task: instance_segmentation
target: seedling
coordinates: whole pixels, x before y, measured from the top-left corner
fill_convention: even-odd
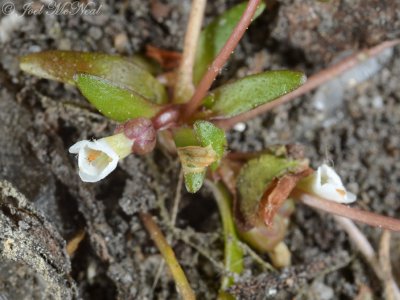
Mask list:
[[[144,155],[152,151],[156,145],[158,136],[162,134],[175,142],[175,151],[181,162],[187,191],[194,194],[202,187],[205,180],[215,195],[223,222],[225,241],[225,266],[228,272],[239,274],[243,268],[243,252],[239,245],[238,235],[256,250],[269,253],[276,268],[290,264],[290,253],[283,241],[294,205],[293,199],[299,199],[309,205],[374,225],[385,226],[398,231],[400,227],[397,220],[355,210],[339,204],[352,202],[357,198],[346,190],[339,176],[329,166],[321,166],[315,173],[309,166],[308,161],[296,146],[280,146],[258,153],[237,155],[233,154],[227,155],[227,142],[224,129],[228,129],[236,122],[243,121],[242,116],[259,113],[263,108],[305,84],[306,78],[302,72],[285,70],[269,71],[245,77],[209,90],[214,80],[234,50],[250,23],[262,13],[265,7],[259,0],[254,0],[235,6],[213,21],[200,32],[205,0],[196,0],[193,5],[180,66],[175,73],[172,97],[154,75],[153,70],[142,58],[135,57],[131,58],[104,54],[63,51],[48,51],[30,54],[21,58],[21,69],[34,75],[76,86],[92,105],[102,114],[111,120],[119,122],[114,135],[91,141],[87,140],[78,142],[69,149],[70,153],[78,154],[79,175],[84,182],[96,182],[107,176],[117,167],[118,161],[131,154]],[[183,296],[191,299],[193,295],[180,268],[176,268],[175,258],[158,228],[149,215],[142,213],[142,219],[171,268]],[[233,277],[227,276],[223,281],[220,297],[225,299],[230,297],[225,291],[233,282]]]

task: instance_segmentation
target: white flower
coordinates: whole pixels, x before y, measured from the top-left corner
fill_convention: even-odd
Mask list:
[[[313,173],[313,174],[303,180],[300,184],[300,188],[308,192],[321,197],[322,198],[341,203],[350,203],[356,201],[356,197],[357,196],[346,190],[338,174],[330,167],[324,164]]]
[[[85,182],[96,182],[104,178],[116,168],[119,160],[125,157],[131,153],[131,148],[133,144],[133,140],[127,139],[123,133],[118,134],[97,140],[92,141],[84,140],[78,142],[69,148],[69,153],[78,154],[79,177]]]

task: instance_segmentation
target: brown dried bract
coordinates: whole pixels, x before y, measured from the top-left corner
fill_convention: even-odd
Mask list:
[[[178,155],[182,164],[182,167],[184,174],[197,173],[203,172],[207,166],[208,167],[211,164],[217,159],[217,155],[211,146],[212,145],[206,146],[208,147],[194,146],[180,147],[177,149]]]
[[[307,166],[303,169],[295,173],[289,173],[279,178],[274,179],[264,193],[261,199],[259,206],[259,215],[266,225],[267,226],[271,226],[274,217],[283,203],[288,197],[297,184],[299,180],[311,174],[313,170]]]
[[[146,45],[146,56],[152,58],[156,61],[162,66],[164,70],[170,70],[178,67],[181,60],[181,53],[178,52],[161,49],[151,45]]]

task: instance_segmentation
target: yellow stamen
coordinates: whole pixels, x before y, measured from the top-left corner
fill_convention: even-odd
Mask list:
[[[346,194],[346,192],[344,190],[340,189],[336,189],[336,190],[343,198]]]
[[[87,161],[88,159],[89,163],[91,163],[99,157],[102,153],[101,151],[94,150],[90,150],[90,151],[87,156]]]

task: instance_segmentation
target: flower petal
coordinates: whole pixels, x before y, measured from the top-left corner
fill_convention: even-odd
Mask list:
[[[300,183],[300,187],[306,191],[326,199],[341,203],[350,203],[356,201],[356,195],[353,194],[347,191],[342,182],[339,176],[334,170],[334,169],[324,164],[318,168],[316,172],[305,179],[303,183]]]
[[[84,140],[76,143],[69,148],[70,153],[78,154],[79,175],[84,182],[95,182],[101,180],[113,171],[117,167],[118,161],[131,153],[134,140],[128,139],[122,132],[114,135],[97,140],[90,141]]]
[[[114,150],[104,139],[99,139],[101,140],[93,140],[95,141],[91,142],[90,147],[91,149],[103,152],[108,155],[108,156],[114,160],[115,159],[119,160],[119,156],[118,155]]]
[[[119,156],[109,144],[103,139],[99,140],[91,141],[86,140],[78,142],[69,148],[69,152],[74,153],[78,153],[78,157],[79,175],[84,182],[95,182],[100,180],[104,178],[114,170],[117,166],[119,160]]]
[[[79,175],[82,181],[85,182],[96,182],[100,180],[97,175],[91,175],[87,173],[83,172],[80,169],[79,174]]]
[[[95,182],[99,181],[103,179],[108,175],[117,167],[118,161],[119,160],[113,160],[103,169],[99,172],[91,174],[87,173],[87,169],[81,169],[80,167],[79,174],[79,175],[82,181],[87,182]]]
[[[80,141],[76,143],[69,148],[69,152],[74,154],[78,154],[81,148],[82,148],[87,145],[87,144],[91,142],[87,140],[82,140],[84,141]]]

